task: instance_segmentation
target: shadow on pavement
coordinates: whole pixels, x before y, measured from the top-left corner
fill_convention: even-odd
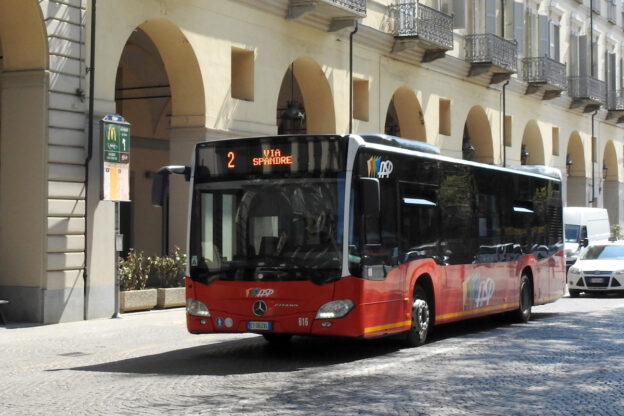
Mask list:
[[[390,354],[398,351],[405,346],[398,337],[390,337],[373,340],[364,340],[328,337],[294,337],[289,345],[281,346],[270,345],[261,336],[247,339],[215,343],[203,346],[181,349],[158,354],[121,360],[102,364],[71,368],[70,370],[141,374],[180,375],[223,375],[252,374],[266,372],[289,372],[310,368],[353,362]],[[474,319],[438,326],[432,335],[429,342],[434,343],[450,338],[483,333],[509,325],[503,320],[495,316]],[[550,314],[534,314],[534,319],[546,319],[556,315]]]
[[[209,345],[177,350],[155,355],[133,358],[102,364],[72,368],[72,370],[146,374],[177,375],[224,375],[251,374],[265,372],[291,372],[306,368],[318,367],[361,360],[391,353],[399,350],[400,344],[383,340],[368,341],[337,338],[294,337],[289,345],[279,347],[268,344],[261,336],[248,339],[224,342]]]

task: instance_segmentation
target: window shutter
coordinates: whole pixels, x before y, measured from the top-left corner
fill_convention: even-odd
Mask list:
[[[496,21],[496,0],[485,0],[485,29],[486,33],[490,33],[497,34]]]
[[[584,77],[588,76],[589,72],[589,56],[588,39],[586,35],[578,36],[578,49],[577,54],[578,70],[577,75]]]
[[[453,0],[452,4],[453,18],[453,27],[457,29],[461,29],[466,27],[466,0]]]
[[[616,62],[615,57],[616,59],[615,53],[606,52],[606,59],[607,63],[606,68],[606,73],[607,91],[616,91]]]
[[[544,15],[538,15],[538,56],[540,57],[549,56],[549,24],[548,17]]]
[[[524,19],[525,15],[524,8],[524,3],[514,2],[513,5],[514,37],[518,44],[518,55],[525,56],[524,27]]]
[[[551,21],[549,25],[550,29],[549,33],[550,47],[550,52],[549,56],[556,61],[560,61],[560,26],[556,23]]]

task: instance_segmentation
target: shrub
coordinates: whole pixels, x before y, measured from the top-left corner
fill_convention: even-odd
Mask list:
[[[184,277],[186,269],[186,255],[176,246],[172,255],[166,256],[145,257],[143,252],[131,249],[126,259],[120,258],[119,272],[120,276],[120,290],[140,290],[149,287],[161,288],[180,287],[184,286]]]
[[[120,258],[119,268],[120,290],[138,290],[146,288],[149,273],[151,266],[151,261],[149,257],[145,257],[143,251],[135,251],[131,249],[126,259]]]
[[[186,268],[186,255],[176,246],[172,255],[168,256],[156,257],[152,260],[149,278],[148,281],[148,286],[165,288],[178,287],[184,286],[184,279]]]

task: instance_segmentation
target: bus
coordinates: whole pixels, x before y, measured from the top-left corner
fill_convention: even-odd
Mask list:
[[[537,165],[508,168],[445,157],[434,146],[389,135],[344,135],[293,135],[230,139],[197,143],[190,166],[164,166],[155,177],[153,195],[155,206],[162,203],[169,173],[184,173],[190,181],[191,194],[188,227],[188,265],[186,283],[186,322],[190,333],[259,333],[272,343],[285,343],[294,335],[317,335],[371,338],[398,334],[410,347],[424,344],[434,325],[505,312],[516,321],[529,321],[532,306],[557,300],[564,294],[565,274],[562,227],[561,174],[557,169]]]

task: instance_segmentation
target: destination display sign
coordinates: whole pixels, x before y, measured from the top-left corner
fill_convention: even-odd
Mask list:
[[[223,177],[233,178],[238,177],[265,177],[273,175],[286,176],[327,173],[342,171],[346,165],[346,158],[347,140],[339,136],[309,136],[305,137],[297,136],[283,136],[236,139],[202,143],[198,145],[195,179]]]

